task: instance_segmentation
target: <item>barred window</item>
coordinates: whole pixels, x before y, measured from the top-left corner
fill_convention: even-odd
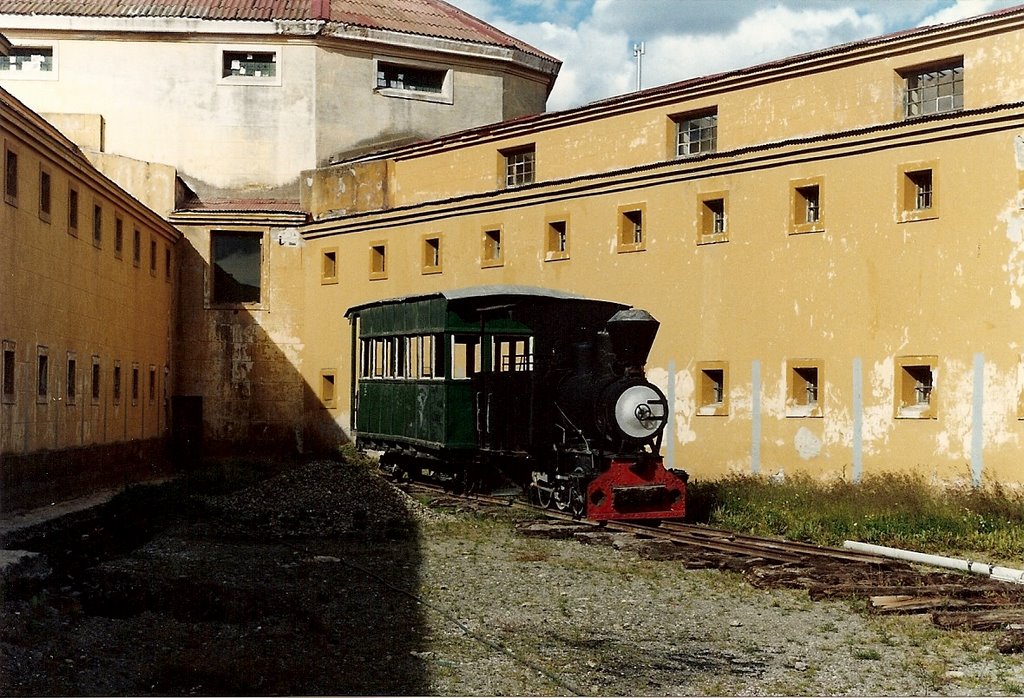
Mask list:
[[[13,73],[46,72],[53,72],[53,47],[12,47],[6,56],[0,55],[0,71]]]
[[[717,148],[717,109],[700,112],[674,118],[676,125],[676,157],[684,157],[715,152]]]
[[[224,51],[222,61],[222,78],[272,78],[277,76],[277,54],[272,51],[264,52],[242,51]]]
[[[937,113],[955,111],[963,109],[963,65],[961,58],[955,63],[902,73],[905,82],[904,103],[904,114],[907,118]]]
[[[379,61],[377,65],[377,89],[393,89],[440,94],[443,92],[445,79],[447,74],[446,70],[426,68]]]
[[[501,151],[505,161],[505,188],[511,188],[531,184],[535,179],[535,146],[531,145],[509,150]]]

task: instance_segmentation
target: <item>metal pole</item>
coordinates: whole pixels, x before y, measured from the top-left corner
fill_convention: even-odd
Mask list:
[[[636,76],[636,90],[639,91],[642,87],[642,58],[645,53],[645,44],[643,41],[638,44],[634,44],[633,50],[633,54],[636,59],[636,67],[637,71]]]

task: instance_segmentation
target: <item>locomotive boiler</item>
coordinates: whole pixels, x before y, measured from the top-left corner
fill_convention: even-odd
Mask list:
[[[405,474],[429,473],[460,489],[489,489],[510,483],[523,488],[542,504],[597,520],[683,517],[685,510],[685,473],[666,470],[659,453],[669,411],[665,395],[645,378],[644,367],[658,330],[658,322],[645,310],[547,289],[513,286],[487,286],[377,301],[350,308],[346,314],[352,322],[352,357],[356,367],[351,392],[357,447],[380,452],[382,465]]]

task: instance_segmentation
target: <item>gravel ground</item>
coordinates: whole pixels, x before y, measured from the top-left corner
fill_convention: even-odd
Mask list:
[[[0,633],[0,692],[8,695],[191,694],[662,695],[1003,695],[1024,693],[1024,669],[1018,659],[995,651],[993,634],[936,630],[925,617],[871,616],[859,602],[810,602],[806,591],[753,589],[737,573],[687,569],[680,561],[643,559],[628,539],[612,536],[610,545],[527,537],[516,532],[523,514],[509,508],[458,510],[411,498],[360,467],[318,461],[233,492],[211,492],[174,483],[136,491],[110,507],[24,531],[6,544],[44,551],[53,571],[42,584],[10,577],[4,587]]]

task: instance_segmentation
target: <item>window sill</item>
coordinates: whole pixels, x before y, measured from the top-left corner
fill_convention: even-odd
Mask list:
[[[617,248],[617,254],[647,251],[645,243],[638,243],[622,244],[620,243]]]
[[[387,273],[371,272],[368,277],[370,281],[378,281],[385,280],[389,277]]]
[[[933,220],[939,217],[938,211],[934,209],[930,209],[926,210],[908,210],[902,211],[897,223],[905,223],[928,220]]]
[[[824,233],[825,229],[824,225],[820,223],[812,223],[810,224],[801,224],[792,226],[789,231],[789,235],[798,235],[818,233]]]
[[[702,234],[698,237],[697,244],[700,245],[707,245],[728,242],[728,233],[718,233],[716,234]]]
[[[421,267],[421,275],[434,275],[442,273],[442,268],[437,266],[431,266],[427,267]]]
[[[391,98],[408,99],[443,104],[453,104],[453,96],[442,93],[434,93],[422,91],[410,90],[405,90],[394,88],[376,88],[373,92],[382,96]]]
[[[544,262],[549,262],[567,260],[570,258],[568,252],[561,252],[547,251]]]
[[[912,405],[899,408],[895,416],[898,419],[917,419],[921,420],[936,419],[934,412],[931,405]]]
[[[321,285],[334,285],[338,284],[338,277],[321,277]]]
[[[727,416],[728,412],[724,405],[720,403],[701,406],[697,409],[697,416]]]
[[[481,262],[481,268],[496,268],[505,266],[503,260],[485,260]]]
[[[822,418],[822,413],[820,407],[816,405],[811,406],[807,405],[798,405],[787,408],[786,414],[786,418]]]

